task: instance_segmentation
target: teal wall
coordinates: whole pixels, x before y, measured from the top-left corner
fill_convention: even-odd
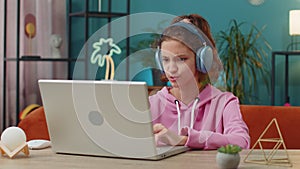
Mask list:
[[[286,50],[287,45],[290,43],[291,38],[288,33],[289,29],[288,22],[289,24],[289,10],[296,9],[300,9],[300,0],[266,0],[261,6],[253,6],[246,0],[189,0],[185,1],[181,0],[131,0],[131,13],[152,12],[159,12],[168,13],[174,15],[180,15],[194,13],[198,13],[207,19],[211,26],[212,31],[214,35],[221,30],[225,30],[227,27],[230,20],[235,19],[240,22],[244,21],[250,23],[254,24],[259,28],[260,28],[266,25],[266,28],[263,33],[265,38],[270,44],[273,51],[277,51]],[[300,57],[294,57],[290,58],[289,62],[290,66],[289,89],[290,101],[292,105],[300,105],[300,78],[297,73],[300,72]],[[275,105],[284,105],[284,57],[278,57],[276,60],[276,78],[275,87],[276,91],[275,96]],[[259,100],[258,104],[269,105],[271,98],[271,93],[262,85],[255,93]],[[122,11],[124,8],[124,3],[119,4],[115,3],[122,0],[114,0],[114,6],[118,10]],[[269,58],[271,58],[271,51],[269,54]],[[270,65],[264,65],[270,67]]]
[[[265,0],[265,2],[259,6],[254,6],[245,0],[190,0],[186,1],[180,0],[154,0],[148,1],[136,0],[132,0],[131,11],[133,13],[146,12],[162,12],[177,15],[196,13],[200,14],[207,19],[211,26],[212,31],[214,35],[221,30],[226,29],[230,20],[235,19],[239,21],[244,21],[255,24],[259,29],[265,25],[267,26],[264,32],[264,36],[271,46],[273,51],[278,51],[285,50],[291,39],[289,35],[289,10],[296,9],[300,9],[300,0]],[[300,57],[291,57],[289,63],[290,64],[289,89],[290,101],[292,105],[300,105],[300,77],[297,72],[300,72]],[[275,105],[284,105],[284,57],[279,56],[276,60]],[[259,104],[269,105],[271,102],[271,98],[270,94],[265,87],[260,87],[256,93],[259,99]],[[271,58],[271,51],[268,57]],[[267,66],[271,68],[270,65],[265,65]]]

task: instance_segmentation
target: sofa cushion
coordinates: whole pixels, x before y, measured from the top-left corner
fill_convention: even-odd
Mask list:
[[[288,106],[269,106],[247,105],[241,105],[240,107],[243,118],[249,129],[249,134],[251,139],[251,143],[250,147],[252,147],[258,139],[267,126],[272,120],[274,118],[276,118],[280,130],[285,144],[288,149],[300,149],[300,135],[298,134],[300,129],[300,107]],[[263,138],[279,138],[279,136],[274,123],[265,134]],[[263,146],[265,148],[273,148],[274,143],[264,143]],[[256,148],[260,148],[257,145]]]
[[[18,127],[22,128],[24,131],[26,135],[27,139],[27,141],[35,139],[43,139],[50,140],[49,136],[48,129],[45,116],[44,109],[42,106],[38,108],[29,113],[24,119],[19,122]]]

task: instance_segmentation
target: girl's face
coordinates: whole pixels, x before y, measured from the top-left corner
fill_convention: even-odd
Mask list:
[[[197,82],[197,72],[195,62],[195,55],[193,51],[191,50],[186,46],[178,41],[174,40],[167,40],[162,42],[161,47],[161,54],[163,67],[166,75],[171,84],[174,88],[183,87],[188,85],[191,83],[195,83],[196,80]]]

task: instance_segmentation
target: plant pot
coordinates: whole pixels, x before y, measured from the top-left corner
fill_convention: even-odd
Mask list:
[[[217,163],[219,167],[219,168],[224,169],[236,169],[238,166],[240,162],[240,157],[239,153],[233,154],[229,154],[218,152],[216,158]]]

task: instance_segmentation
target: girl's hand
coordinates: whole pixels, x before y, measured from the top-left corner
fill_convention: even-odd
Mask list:
[[[155,135],[155,140],[157,145],[159,145],[163,144],[175,146],[178,145],[185,145],[185,144],[187,140],[187,136],[181,136],[168,129],[163,125],[159,123],[153,125],[153,131]]]

